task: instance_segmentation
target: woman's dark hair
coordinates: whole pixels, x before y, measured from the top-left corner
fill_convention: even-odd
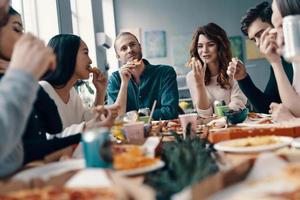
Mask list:
[[[15,9],[10,6],[8,12],[9,17],[10,16],[15,15],[19,15],[20,17],[20,13],[15,10]]]
[[[60,88],[64,87],[71,78],[75,71],[76,60],[78,51],[80,46],[81,39],[79,36],[68,34],[60,34],[55,36],[49,41],[48,46],[53,48],[53,50],[56,55],[56,69],[53,71],[48,71],[42,79],[48,82],[55,88]]]
[[[300,0],[275,0],[279,9],[279,11],[282,17],[284,17],[290,15],[296,15],[300,14]]]
[[[251,24],[257,19],[259,18],[264,22],[271,24],[272,24],[271,19],[272,15],[272,11],[271,6],[267,1],[263,2],[254,7],[249,8],[244,16],[242,17],[241,22],[241,30],[245,36],[248,36],[248,29]]]
[[[226,33],[221,27],[214,23],[210,23],[206,25],[198,27],[196,31],[193,36],[191,45],[190,50],[190,58],[194,57],[200,60],[201,60],[198,53],[198,39],[201,34],[208,38],[208,39],[213,41],[216,43],[218,50],[219,72],[219,74],[217,78],[217,81],[220,86],[225,89],[230,89],[231,87],[230,80],[229,82],[229,77],[226,72],[227,68],[228,65],[232,57],[230,46],[230,42],[228,38]],[[209,69],[210,68],[207,68],[205,74],[205,84],[207,85],[210,83],[211,79],[211,73]]]

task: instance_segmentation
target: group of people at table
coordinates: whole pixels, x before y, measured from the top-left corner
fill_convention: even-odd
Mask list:
[[[0,128],[1,132],[0,149],[0,177],[8,176],[30,161],[41,159],[47,154],[70,145],[79,143],[81,139],[81,134],[88,130],[101,127],[111,127],[114,123],[115,118],[124,114],[129,111],[152,106],[153,102],[158,101],[152,119],[174,119],[178,117],[179,109],[178,104],[179,98],[175,71],[172,66],[150,64],[147,60],[143,58],[141,46],[137,38],[129,32],[120,33],[116,38],[114,44],[116,55],[122,66],[107,79],[102,71],[92,70],[88,47],[80,37],[72,34],[60,34],[53,37],[46,46],[43,41],[29,33],[23,33],[23,25],[20,14],[12,8],[7,0],[0,0],[0,71],[1,75],[0,90]],[[230,109],[237,109],[244,108],[248,100],[257,112],[270,113],[275,121],[289,120],[300,117],[300,84],[296,81],[300,75],[297,63],[289,64],[280,56],[284,45],[284,37],[282,29],[282,21],[284,16],[300,14],[300,0],[273,0],[272,6],[267,2],[263,2],[256,6],[249,9],[241,20],[241,29],[244,35],[254,42],[271,65],[270,77],[265,92],[258,89],[252,81],[243,63],[236,58],[232,58],[229,40],[225,31],[215,23],[211,23],[198,27],[193,35],[190,50],[190,58],[186,64],[192,69],[187,75],[187,83],[196,109],[200,116],[209,116],[213,114],[213,100],[224,100]],[[74,87],[77,80],[88,79],[91,72],[93,76],[93,83],[96,89],[94,108],[88,108],[84,106]],[[106,98],[108,105],[104,106]]]

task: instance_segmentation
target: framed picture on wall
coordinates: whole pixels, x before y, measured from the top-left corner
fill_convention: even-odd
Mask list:
[[[144,34],[144,48],[145,54],[147,58],[158,58],[165,57],[167,56],[166,39],[166,32],[164,31],[145,31]]]
[[[246,41],[246,58],[249,60],[263,59],[264,57],[260,52],[258,48],[253,41],[252,41],[248,39]]]
[[[229,37],[229,38],[231,46],[232,56],[235,57],[239,58],[242,61],[244,61],[243,52],[243,40],[241,36],[233,36]]]

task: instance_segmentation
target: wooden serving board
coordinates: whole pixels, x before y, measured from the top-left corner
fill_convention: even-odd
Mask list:
[[[278,125],[273,124],[275,125],[274,126],[258,127],[232,127],[221,129],[211,130],[210,129],[208,138],[211,143],[216,143],[221,141],[240,138],[254,136],[272,135],[279,136],[300,137],[300,124],[297,126],[289,126],[281,127]]]

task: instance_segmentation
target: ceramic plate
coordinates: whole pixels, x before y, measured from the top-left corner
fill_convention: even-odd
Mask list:
[[[29,181],[34,178],[40,178],[44,180],[45,180],[51,177],[51,176],[55,176],[71,170],[77,170],[85,168],[85,163],[83,159],[73,159],[71,160],[62,161],[48,164],[47,164],[43,166],[30,169],[17,173],[13,178],[20,180],[27,181]]]
[[[242,143],[249,139],[248,138],[244,138],[231,140],[221,142],[214,145],[214,148],[219,151],[229,152],[236,153],[256,153],[265,151],[269,151],[274,150],[287,146],[291,144],[294,138],[282,136],[271,136],[277,139],[275,140],[279,141],[276,143],[261,145],[246,147],[240,147],[232,146],[230,146],[235,144],[233,143]]]
[[[160,160],[156,162],[152,165],[139,168],[126,170],[116,171],[116,173],[122,175],[126,176],[130,176],[142,174],[147,173],[153,171],[154,171],[163,167],[164,167],[165,163],[162,161]]]
[[[292,143],[292,146],[296,148],[300,148],[300,137],[296,138],[295,138]]]
[[[35,178],[39,178],[45,180],[49,179],[50,177],[65,173],[65,172],[73,170],[77,170],[84,169],[85,167],[85,163],[84,159],[72,159],[74,160],[70,160],[52,163],[48,164],[44,166],[34,168],[19,172],[12,178],[28,182],[29,181]],[[159,160],[152,165],[134,169],[118,171],[115,172],[121,175],[128,176],[141,174],[153,171],[162,168],[165,164],[163,161]]]

